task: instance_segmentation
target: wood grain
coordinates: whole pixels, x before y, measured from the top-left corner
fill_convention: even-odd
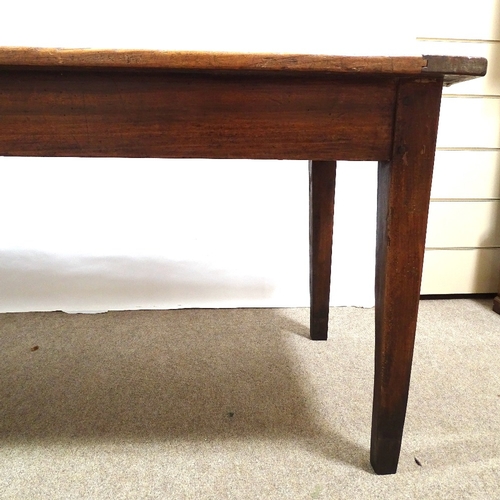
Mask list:
[[[310,192],[310,306],[311,310],[310,321],[310,335],[312,340],[326,340],[328,335],[329,304],[333,225],[334,215],[334,201],[336,166],[336,161],[310,161],[309,166]]]
[[[252,75],[169,74],[110,72],[0,71],[0,155],[35,156],[138,157],[200,158],[318,159],[373,160],[389,159],[395,84],[394,80],[357,80],[322,77],[304,79],[297,76]]]
[[[451,56],[439,56],[432,55],[428,56],[422,56],[428,61],[422,72],[425,74],[444,75],[444,84],[447,86],[481,76],[485,76],[487,69],[487,60],[484,58],[469,57]]]
[[[124,50],[70,49],[18,47],[0,47],[0,66],[44,67],[117,68],[194,70],[282,71],[354,73],[419,74],[427,61],[421,57],[365,57],[295,54],[243,53],[179,51]]]
[[[79,69],[102,68],[141,69],[221,71],[280,72],[296,72],[346,74],[380,74],[403,75],[435,74],[443,76],[447,85],[486,74],[487,61],[483,58],[475,58],[440,56],[420,56],[392,57],[374,56],[370,57],[298,54],[240,53],[177,51],[70,49],[20,47],[0,47],[0,66],[33,68],[70,68]]]
[[[374,392],[371,449],[371,464],[378,474],[396,473],[399,456],[407,403],[417,316],[434,157],[442,86],[442,82],[426,83],[411,81],[402,81],[398,90],[395,119],[392,161],[379,163],[377,220],[375,333],[376,337]]]

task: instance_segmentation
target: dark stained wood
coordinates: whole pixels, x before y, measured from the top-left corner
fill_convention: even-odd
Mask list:
[[[378,160],[379,166],[376,291],[376,343],[371,455],[372,468],[381,475],[397,471],[407,401],[416,322],[440,98],[443,81],[451,82],[484,74],[486,63],[483,59],[437,57],[360,57],[136,51],[0,48],[0,155],[43,156],[230,158],[310,159],[311,338],[327,338],[335,177],[335,160]]]
[[[375,374],[371,450],[371,464],[378,474],[396,473],[400,450],[407,402],[421,282],[429,201],[442,86],[441,80],[427,83],[402,80],[398,92],[395,118],[392,161],[379,163],[378,192],[376,277],[376,327]]]
[[[334,205],[336,166],[336,161],[309,161],[310,194],[310,306],[311,310],[310,319],[310,335],[312,340],[326,340],[328,331],[330,285]]]
[[[493,311],[499,314],[500,314],[500,294],[494,298],[493,307]]]
[[[423,56],[427,61],[427,65],[421,70],[425,74],[431,74],[444,75],[444,84],[447,86],[481,76],[485,76],[487,69],[487,60],[483,58],[448,56],[434,56]]]
[[[498,295],[494,298],[493,307],[493,311],[497,312],[496,313],[500,314],[500,282],[499,280]]]
[[[253,75],[175,74],[110,72],[0,71],[0,155],[36,156],[240,158],[275,159],[311,159],[375,160],[389,158],[395,82],[391,80],[337,79],[330,77],[301,78],[297,76]]]

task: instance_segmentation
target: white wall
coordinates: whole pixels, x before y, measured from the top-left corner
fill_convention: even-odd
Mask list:
[[[248,161],[0,158],[0,311],[52,310],[95,311],[114,309],[198,307],[308,306],[308,183],[306,162]],[[398,2],[253,1],[246,4],[226,1],[142,2],[138,3],[93,1],[77,4],[60,1],[16,1],[2,5],[1,46],[35,46],[287,52],[345,54],[415,54],[412,10]],[[373,305],[376,177],[376,165],[364,163],[340,164],[337,185],[332,298],[333,305]]]
[[[444,88],[433,182],[422,286],[423,294],[494,293],[498,292],[498,278],[500,270],[500,0],[482,0],[471,4],[467,2],[422,0],[422,17],[417,23],[418,50],[425,54],[443,54],[487,57],[488,71],[486,77]],[[424,14],[433,11],[433,16]]]

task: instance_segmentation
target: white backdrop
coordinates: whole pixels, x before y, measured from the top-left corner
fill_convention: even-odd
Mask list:
[[[198,307],[308,306],[308,179],[307,162],[128,159],[0,158],[0,311],[57,310],[93,312],[114,309]],[[398,12],[398,2],[308,2],[256,1],[247,4],[217,0],[213,2],[88,2],[83,3],[18,1],[2,6],[1,46],[132,48],[350,54],[415,54],[410,11]],[[376,165],[367,163],[341,163],[338,168],[332,282],[332,305],[373,306],[376,190]]]

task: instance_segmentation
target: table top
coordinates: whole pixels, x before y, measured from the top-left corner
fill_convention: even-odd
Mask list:
[[[0,47],[0,68],[47,69],[60,68],[85,69],[107,69],[203,71],[278,72],[373,75],[383,74],[400,75],[444,76],[445,85],[485,75],[488,62],[483,58],[440,56],[398,56],[394,57],[372,56],[365,57],[351,56],[292,54],[166,51],[134,50],[38,48],[28,47]]]

